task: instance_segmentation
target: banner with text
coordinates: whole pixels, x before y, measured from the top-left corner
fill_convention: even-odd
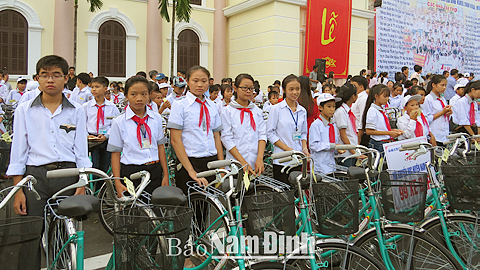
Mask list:
[[[468,72],[476,74],[480,73],[480,5],[479,0],[383,0],[382,7],[376,9],[376,72],[389,72],[388,77],[393,79],[395,72],[401,71],[401,67],[406,66],[412,70],[416,63],[424,68],[422,74],[433,73],[440,74],[446,70],[457,69],[462,73]]]
[[[333,70],[336,78],[346,78],[348,75],[348,69],[350,42],[351,14],[352,11],[351,0],[322,1],[314,0],[309,0],[307,6],[306,38],[305,45],[304,74],[308,76],[315,64],[315,59],[326,59],[326,74]]]

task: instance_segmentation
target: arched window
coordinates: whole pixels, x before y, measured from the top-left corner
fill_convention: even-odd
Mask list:
[[[202,5],[202,0],[190,0],[190,4],[201,5]]]
[[[28,74],[27,69],[27,65],[28,61],[27,57],[28,53],[28,24],[25,18],[18,12],[11,10],[5,10],[0,12],[0,69],[6,71],[10,74],[23,75]]]
[[[98,40],[99,44],[98,49],[98,70],[99,76],[118,77],[126,77],[126,34],[125,30],[121,24],[115,21],[109,20],[102,24],[99,29],[99,36]]]
[[[199,39],[196,33],[189,29],[185,29],[178,35],[177,68],[178,70],[182,69],[186,71],[191,67],[199,64]]]

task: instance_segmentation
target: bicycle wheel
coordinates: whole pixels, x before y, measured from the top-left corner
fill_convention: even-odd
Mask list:
[[[391,247],[387,250],[391,263],[395,269],[426,269],[463,269],[459,262],[455,259],[451,253],[437,242],[417,231],[412,231],[412,229],[396,227],[385,227],[383,230],[383,236],[387,245]],[[374,230],[360,236],[355,243],[355,245],[368,252],[378,260],[383,261],[380,248],[378,242],[376,231]],[[410,265],[407,264],[410,259]],[[409,255],[412,250],[411,257]]]
[[[295,270],[296,268],[287,264],[280,263],[274,262],[261,262],[251,265],[250,269],[255,270]]]
[[[210,252],[214,250],[213,241],[213,237],[217,236],[223,243],[223,239],[227,237],[229,232],[228,221],[226,215],[219,219],[225,211],[220,201],[212,199],[201,193],[192,193],[189,197],[190,206],[193,210],[192,226],[190,240],[193,245],[191,257],[192,262],[197,265],[204,261],[209,256],[200,250],[196,253],[199,248],[205,249],[206,252]],[[212,261],[210,265],[216,265],[217,261]]]
[[[48,232],[48,265],[52,268],[48,268],[54,270],[61,269],[76,270],[76,246],[73,242],[67,243],[70,236],[76,233],[74,222],[70,219],[61,219],[55,218],[50,222]],[[61,254],[59,252],[65,245],[65,247]]]
[[[446,224],[452,246],[452,247],[466,265],[468,269],[478,269],[480,265],[480,251],[478,247],[480,243],[480,224],[476,223],[480,221],[473,216],[465,214],[451,214],[446,216]],[[426,230],[425,234],[435,240],[448,249],[447,243],[446,243],[439,217],[436,217],[425,224],[421,227]]]
[[[103,184],[98,194],[98,197],[100,201],[100,214],[99,212],[100,221],[105,230],[110,234],[113,235],[114,217],[114,212],[120,210],[120,205],[116,204],[115,200],[110,197],[109,196],[107,190],[106,184]]]
[[[320,269],[357,269],[355,270],[366,269],[372,270],[376,269],[381,270],[387,269],[383,265],[366,252],[357,247],[349,245],[345,243],[324,242],[322,243],[317,243],[315,255],[316,259],[316,263],[328,263],[328,266],[322,267]],[[291,261],[290,265],[297,269],[305,270],[312,269],[311,261],[307,259],[299,259]]]

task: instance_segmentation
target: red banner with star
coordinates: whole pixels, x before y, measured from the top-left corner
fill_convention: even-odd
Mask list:
[[[308,76],[315,64],[315,59],[326,59],[326,74],[333,70],[336,78],[347,78],[348,74],[348,69],[350,42],[351,19],[352,9],[351,0],[319,1],[321,0],[308,0],[307,9],[306,35],[305,46],[304,74]]]

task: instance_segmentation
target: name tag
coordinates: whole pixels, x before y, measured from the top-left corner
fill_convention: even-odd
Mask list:
[[[107,134],[107,130],[105,128],[101,128],[101,130],[100,128],[98,134],[101,135],[106,135]]]
[[[292,137],[294,141],[299,140],[301,140],[301,133],[297,132],[293,132],[292,135]]]
[[[152,148],[152,146],[148,138],[143,138],[142,141],[141,149],[148,149]]]

